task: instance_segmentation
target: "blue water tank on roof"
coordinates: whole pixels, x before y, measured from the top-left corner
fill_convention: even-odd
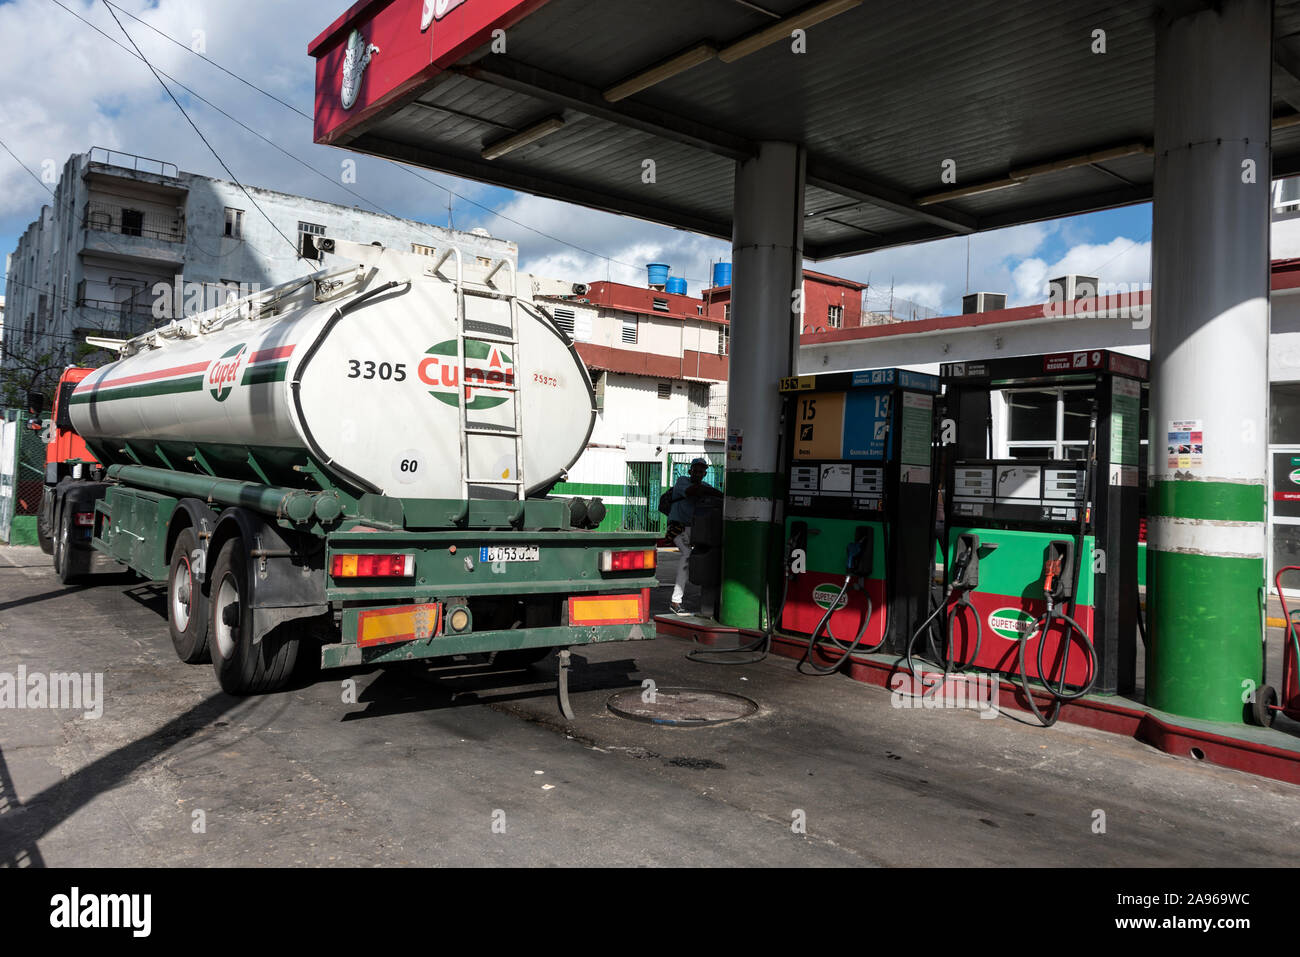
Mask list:
[[[713,265],[712,280],[713,287],[729,286],[731,283],[731,277],[732,267],[730,262],[718,262]]]

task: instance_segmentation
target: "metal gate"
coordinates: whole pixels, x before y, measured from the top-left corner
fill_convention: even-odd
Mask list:
[[[659,532],[663,530],[664,517],[658,511],[658,502],[662,491],[661,476],[661,465],[657,462],[628,462],[626,468],[625,500],[622,526],[625,530]]]
[[[670,487],[681,477],[689,474],[691,462],[696,458],[703,458],[709,462],[709,468],[702,480],[725,493],[725,480],[726,470],[725,453],[670,453],[668,457]]]

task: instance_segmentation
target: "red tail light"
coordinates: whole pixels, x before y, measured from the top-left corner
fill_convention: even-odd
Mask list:
[[[631,551],[603,551],[601,558],[601,571],[647,570],[656,568],[656,553],[654,549]]]
[[[94,512],[76,512],[75,519],[77,525],[89,527],[94,525]]]
[[[372,577],[412,577],[414,573],[414,556],[410,554],[387,554],[383,555],[365,554],[336,554],[332,557],[331,574],[334,578]]]

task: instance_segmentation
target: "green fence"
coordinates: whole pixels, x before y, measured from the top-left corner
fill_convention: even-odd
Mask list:
[[[36,517],[40,504],[44,481],[46,447],[41,432],[28,429],[29,418],[21,409],[4,409],[0,429],[3,433],[0,443],[0,541],[16,545],[37,544]]]

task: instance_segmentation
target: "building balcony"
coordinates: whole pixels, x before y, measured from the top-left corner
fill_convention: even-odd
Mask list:
[[[185,222],[183,216],[171,217],[134,210],[128,207],[91,201],[87,203],[82,223],[84,238],[81,251],[108,256],[118,256],[142,262],[175,265],[183,264],[185,260]]]

